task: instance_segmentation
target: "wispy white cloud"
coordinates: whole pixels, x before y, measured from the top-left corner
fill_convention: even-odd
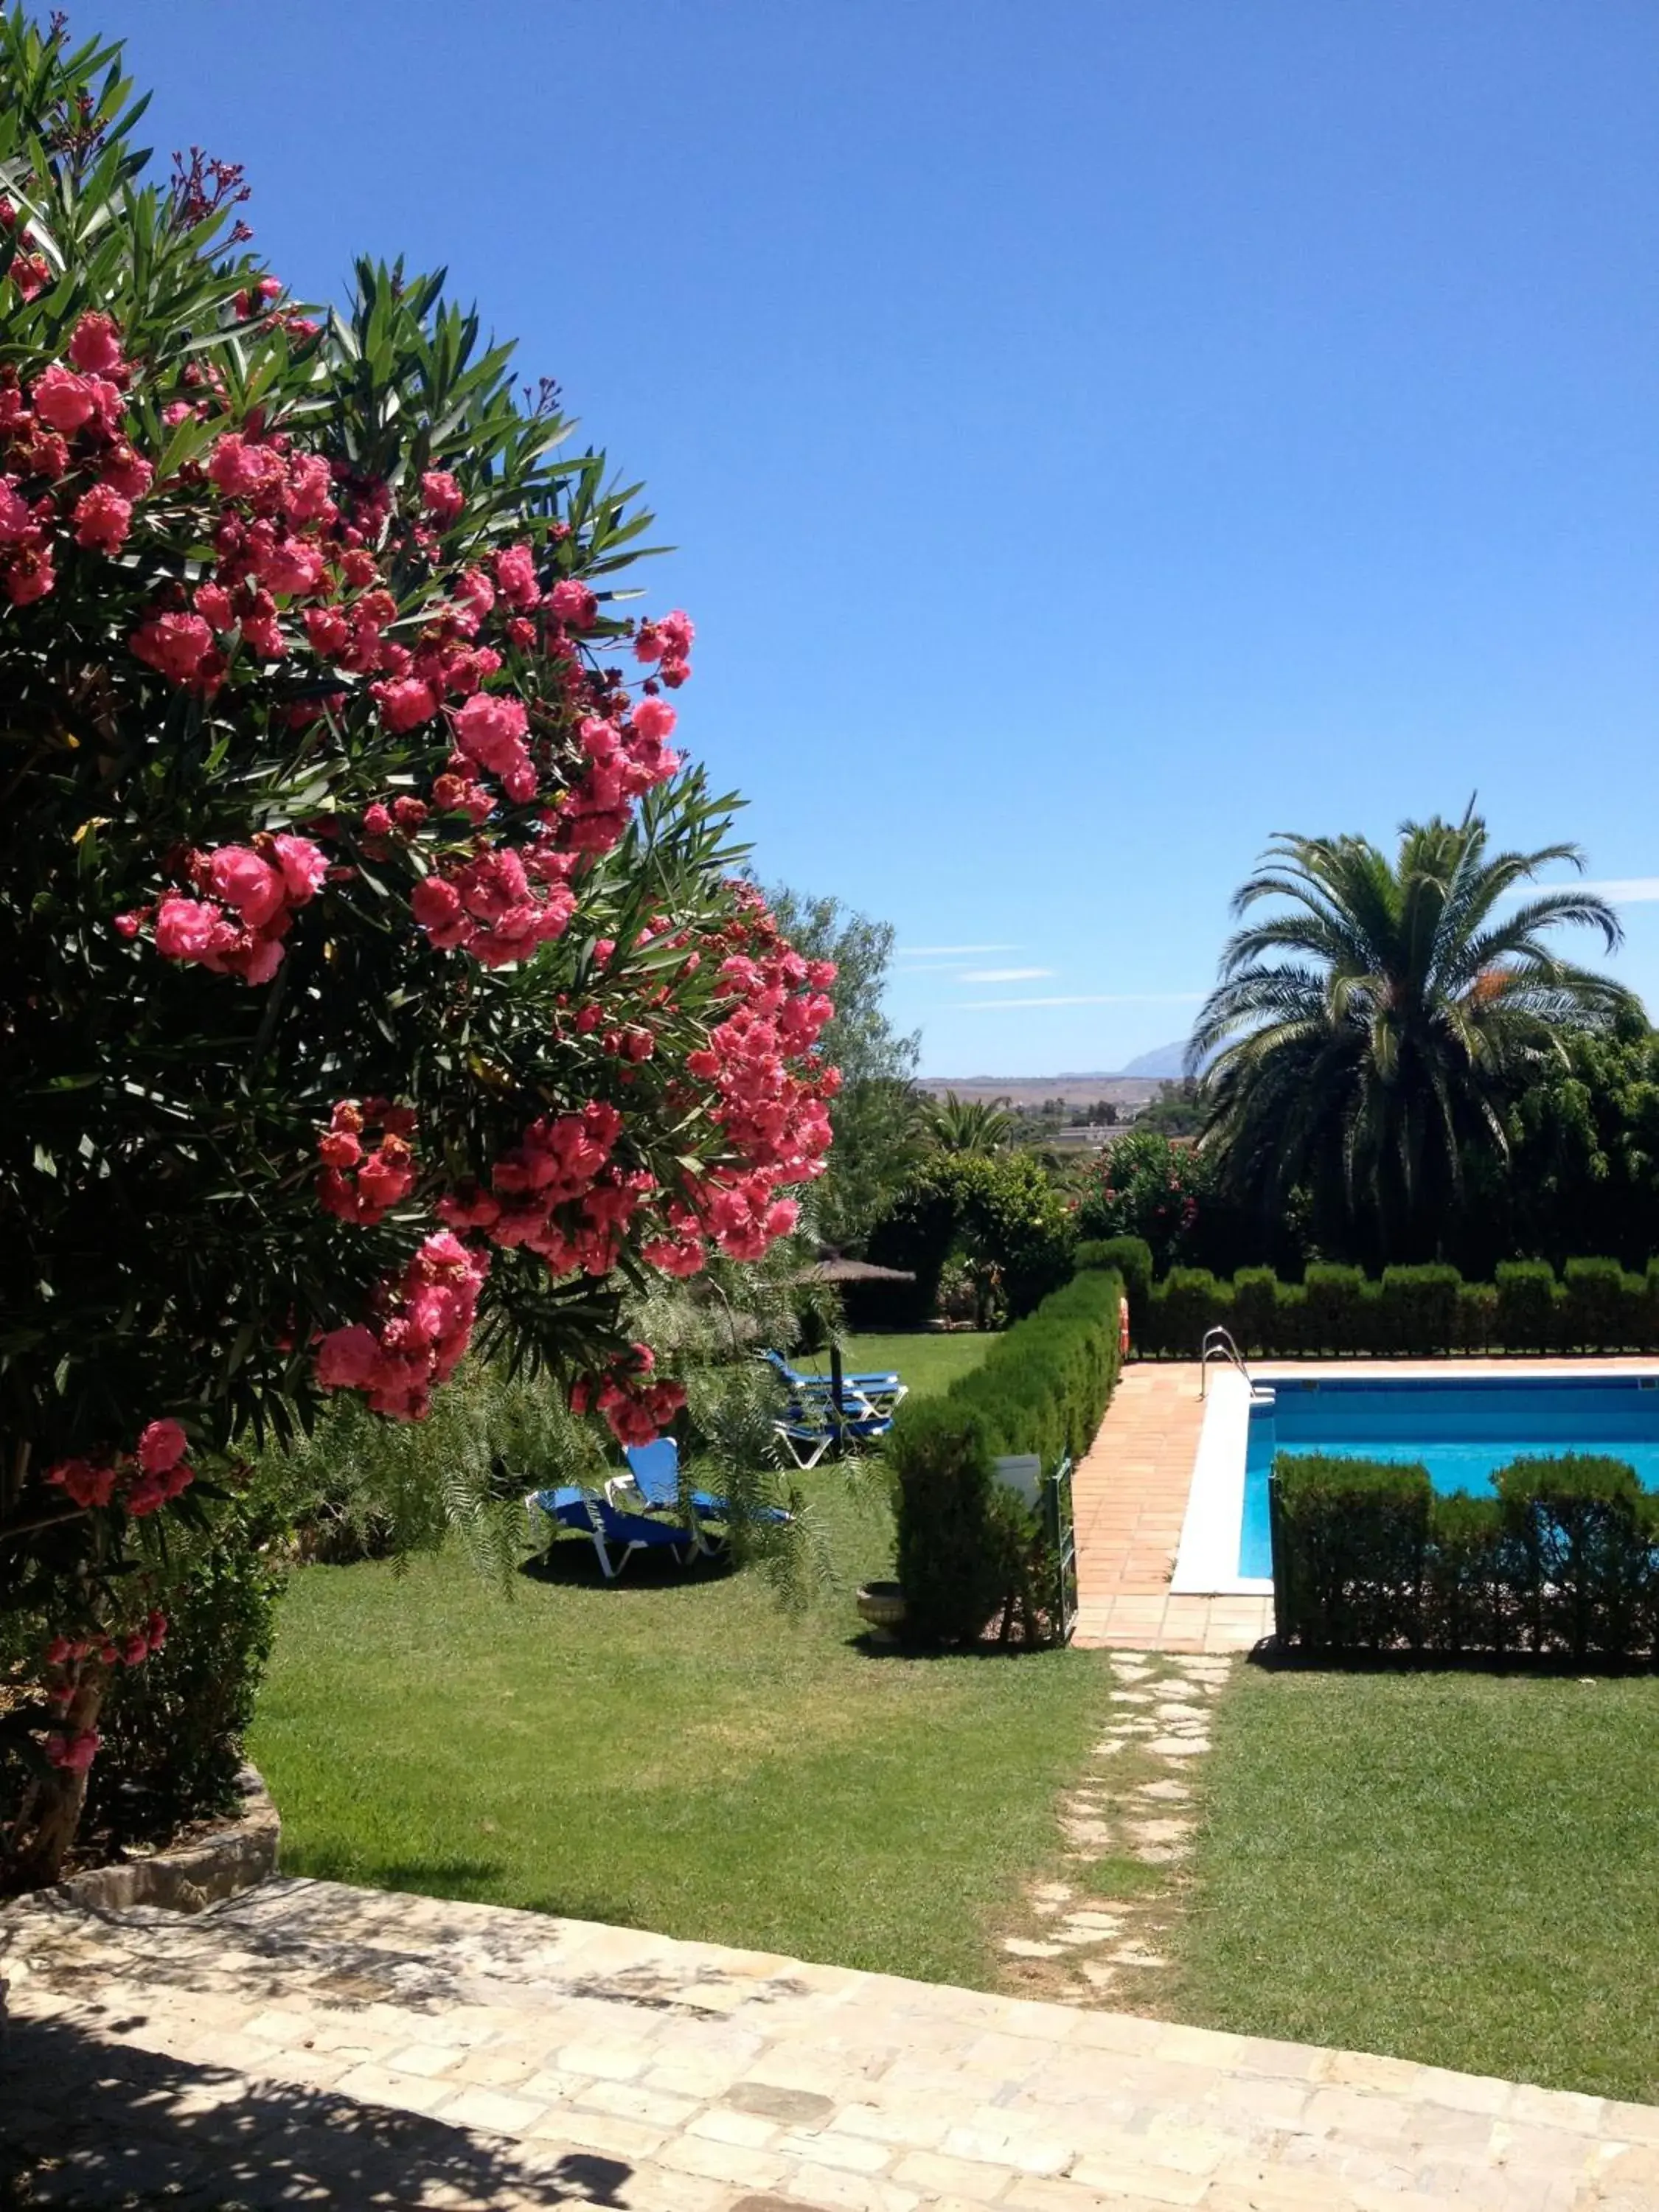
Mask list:
[[[1201,991],[1170,994],[1071,994],[957,1002],[950,1011],[973,1011],[1081,1006],[1109,1006],[1198,1003],[1205,995]]]
[[[896,957],[912,959],[942,958],[1013,951],[1022,949],[1018,945],[1011,944],[977,944],[968,945],[927,946],[908,946],[897,948]]]
[[[973,985],[999,984],[1045,979],[1053,975],[1055,971],[1043,967],[974,969],[962,971],[956,979],[961,983]]]
[[[1510,896],[1525,899],[1542,892],[1589,891],[1617,902],[1648,902],[1659,901],[1659,876],[1631,878],[1583,881],[1573,878],[1562,882],[1516,887]]]

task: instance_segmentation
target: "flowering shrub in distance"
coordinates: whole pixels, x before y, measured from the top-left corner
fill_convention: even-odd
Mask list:
[[[0,1340],[0,1584],[52,1623],[33,1697],[9,1701],[0,1730],[21,1793],[0,1806],[0,1867],[11,1882],[51,1878],[71,1833],[106,1671],[155,1640],[149,1612],[127,1619],[157,1513],[202,1511],[188,1453],[222,1452],[241,1430],[289,1436],[325,1391],[357,1391],[382,1415],[416,1419],[471,1343],[556,1369],[629,1442],[653,1435],[682,1397],[617,1326],[623,1284],[696,1272],[714,1251],[750,1260],[795,1225],[794,1188],[820,1172],[837,1078],[817,1048],[834,969],[796,956],[734,867],[726,813],[676,751],[676,695],[690,677],[694,626],[682,612],[630,621],[611,594],[649,520],[592,452],[569,459],[553,393],[520,405],[508,362],[432,279],[364,262],[348,312],[306,313],[248,254],[225,170],[198,155],[168,190],[143,182],[115,49],[37,31],[20,12],[0,16],[0,1091],[5,1334]]]

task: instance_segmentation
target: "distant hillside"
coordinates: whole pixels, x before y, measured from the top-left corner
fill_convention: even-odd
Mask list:
[[[1187,1041],[1183,1039],[1152,1048],[1129,1062],[1120,1073],[1125,1076],[1177,1079],[1183,1074]]]
[[[982,1075],[965,1077],[924,1077],[918,1079],[918,1088],[940,1097],[949,1091],[965,1100],[1006,1100],[1012,1105],[1035,1109],[1048,1099],[1060,1098],[1073,1106],[1085,1106],[1103,1099],[1118,1104],[1145,1103],[1159,1093],[1159,1079],[1144,1076],[1102,1074],[1088,1075],[1066,1074],[1034,1078],[1018,1078]]]

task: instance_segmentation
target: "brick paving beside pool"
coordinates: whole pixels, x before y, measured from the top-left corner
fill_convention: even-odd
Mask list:
[[[1272,1601],[1265,1597],[1171,1595],[1169,1586],[1180,1540],[1204,1411],[1197,1364],[1141,1362],[1125,1366],[1097,1437],[1073,1474],[1080,1603],[1075,1639],[1081,1645],[1190,1652],[1248,1650],[1272,1631]]]

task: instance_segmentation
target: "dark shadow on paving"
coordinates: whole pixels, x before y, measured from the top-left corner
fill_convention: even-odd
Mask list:
[[[108,2044],[59,2022],[11,2021],[0,2050],[0,2206],[72,2209],[162,2204],[175,2212],[267,2212],[299,2204],[411,2209],[436,2200],[478,2209],[594,2206],[627,2208],[632,2167],[621,2160],[580,2153],[544,2153],[422,2117],[359,2102],[336,2094],[266,2082]]]

